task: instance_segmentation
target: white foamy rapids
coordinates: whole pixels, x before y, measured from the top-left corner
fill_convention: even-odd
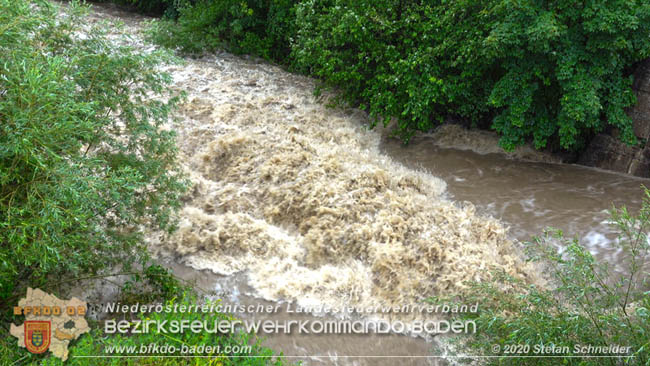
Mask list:
[[[325,108],[325,100],[317,100],[312,93],[315,83],[310,79],[290,74],[277,67],[222,53],[211,57],[167,67],[174,80],[173,88],[187,92],[188,100],[180,110],[181,121],[176,126],[181,161],[194,185],[185,200],[179,229],[170,238],[154,232],[148,237],[153,253],[172,253],[197,269],[207,269],[226,275],[245,271],[253,288],[265,299],[293,301],[307,305],[321,304],[333,307],[352,306],[398,306],[411,305],[429,296],[454,293],[463,289],[465,280],[485,280],[490,276],[482,270],[494,267],[518,276],[525,276],[522,263],[518,261],[500,223],[494,220],[477,216],[472,205],[467,203],[459,207],[444,198],[445,183],[428,173],[408,168],[379,152],[380,132],[368,130],[366,116],[360,111]],[[131,19],[128,26],[136,46],[142,47],[139,20]]]
[[[188,91],[189,97],[181,111],[182,121],[177,127],[182,160],[195,185],[181,213],[181,227],[172,237],[152,242],[154,249],[174,252],[192,266],[227,275],[246,270],[252,287],[265,299],[295,301],[302,305],[319,303],[331,306],[373,306],[413,304],[429,296],[452,293],[464,289],[464,280],[484,280],[489,276],[482,271],[494,266],[515,275],[523,275],[523,266],[515,257],[502,225],[497,221],[477,216],[472,205],[467,203],[460,208],[444,198],[445,182],[427,173],[407,168],[379,152],[380,133],[366,130],[366,116],[358,111],[325,108],[324,102],[313,97],[313,80],[287,73],[277,67],[224,54],[168,68],[174,77],[176,88]]]

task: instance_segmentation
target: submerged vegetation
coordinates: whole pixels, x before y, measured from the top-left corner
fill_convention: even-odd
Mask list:
[[[624,142],[636,144],[631,121],[624,110],[635,103],[630,73],[634,63],[650,56],[650,4],[642,0],[627,1],[613,0],[594,2],[511,0],[451,1],[426,2],[398,0],[367,1],[349,0],[249,0],[158,1],[177,19],[161,21],[154,26],[153,39],[159,43],[192,54],[223,47],[236,53],[249,53],[275,61],[318,78],[327,86],[339,89],[345,101],[368,111],[376,123],[398,119],[397,131],[406,141],[417,131],[427,131],[449,116],[461,117],[475,125],[499,131],[501,147],[510,150],[529,140],[538,148],[574,150],[582,148],[591,135],[613,127]],[[142,5],[156,2],[131,0]]]

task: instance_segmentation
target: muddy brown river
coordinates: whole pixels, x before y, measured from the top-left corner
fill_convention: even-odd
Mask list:
[[[650,181],[571,165],[522,161],[494,153],[483,154],[435,145],[433,138],[419,137],[406,147],[385,137],[385,131],[367,131],[367,117],[358,110],[326,108],[327,97],[313,97],[315,81],[261,61],[220,53],[163,68],[173,76],[173,89],[189,95],[179,114],[180,122],[171,126],[178,134],[181,163],[193,184],[181,212],[179,230],[171,236],[153,232],[148,234],[149,249],[181,277],[192,280],[225,303],[238,304],[346,305],[367,306],[419,304],[428,297],[462,290],[465,279],[490,280],[487,268],[494,267],[533,281],[537,274],[518,257],[519,245],[549,226],[561,229],[569,236],[578,235],[598,258],[615,264],[620,254],[615,245],[616,235],[607,224],[607,211],[613,204],[639,208],[643,184],[650,185]],[[429,339],[399,334],[375,335],[265,335],[264,344],[305,365],[445,365],[437,338]],[[126,27],[112,31],[115,39],[149,51],[154,47],[141,38],[146,19],[111,8],[96,6],[90,15],[90,23],[123,21]],[[276,320],[313,319],[315,315],[278,313],[269,315],[234,314],[239,317],[258,317]]]
[[[529,241],[531,237],[541,235],[544,229],[551,227],[562,230],[567,238],[579,237],[596,257],[616,266],[620,252],[616,245],[617,231],[608,223],[609,211],[613,205],[617,207],[625,206],[633,213],[640,208],[644,191],[642,186],[650,187],[650,180],[576,165],[523,161],[510,158],[496,153],[480,154],[467,150],[440,148],[427,138],[419,138],[406,147],[396,141],[386,141],[382,146],[382,151],[406,165],[429,171],[447,182],[447,191],[453,200],[469,201],[476,205],[479,212],[501,219],[509,228],[510,237],[522,241]]]
[[[650,185],[649,180],[573,165],[514,160],[501,154],[480,154],[467,150],[440,148],[427,138],[419,138],[407,146],[393,140],[384,140],[381,147],[383,152],[406,165],[429,172],[447,181],[447,191],[451,199],[472,202],[480,213],[499,218],[509,226],[509,236],[525,242],[548,227],[560,228],[568,237],[578,236],[597,258],[616,265],[621,253],[616,247],[616,232],[608,223],[608,210],[614,205],[619,206],[625,205],[633,211],[640,207],[643,190],[640,185]],[[392,365],[397,363],[407,365],[432,365],[445,364],[434,349],[435,343],[403,335],[345,335],[334,336],[312,335],[308,336],[266,335],[265,345],[281,350],[291,359],[303,360],[306,365],[332,364],[337,365]],[[220,276],[208,271],[197,272],[189,267],[173,263],[172,268],[184,277],[198,282],[202,287],[219,291],[234,303],[255,304],[268,302],[255,296],[255,291],[248,286],[244,275]],[[266,319],[283,320],[309,318],[304,315],[298,317],[282,312]]]

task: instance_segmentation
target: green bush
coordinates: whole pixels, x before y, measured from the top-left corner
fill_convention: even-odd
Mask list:
[[[94,274],[116,265],[126,269],[134,262],[146,259],[140,228],[145,225],[167,229],[173,228],[171,216],[186,185],[177,165],[174,133],[164,128],[179,98],[168,93],[169,75],[157,71],[157,66],[171,58],[164,52],[142,54],[127,46],[117,46],[106,39],[103,29],[89,29],[85,36],[78,34],[84,25],[83,8],[72,2],[66,16],[61,15],[56,7],[45,1],[0,0],[0,185],[0,310],[5,313],[27,286],[47,288],[49,282]]]
[[[299,68],[324,80],[327,85],[341,88],[348,100],[368,110],[375,117],[399,119],[399,129],[407,139],[415,130],[428,130],[447,115],[458,115],[479,124],[486,120],[501,134],[501,145],[509,150],[531,138],[540,149],[550,141],[566,150],[580,148],[585,138],[609,125],[618,128],[624,141],[634,143],[631,121],[623,110],[634,103],[629,68],[636,62],[650,55],[650,5],[645,1],[623,1],[615,0],[595,2],[486,0],[425,2],[398,0],[365,1],[337,0],[319,1],[300,1],[297,10],[298,31],[293,54]]]
[[[489,358],[489,365],[518,365],[525,361],[526,365],[650,365],[650,271],[644,264],[650,254],[649,234],[650,228],[650,194],[647,190],[643,206],[638,215],[632,216],[624,209],[612,210],[612,220],[620,232],[619,244],[625,255],[622,264],[625,275],[613,271],[606,265],[595,260],[589,251],[576,240],[565,240],[561,233],[538,238],[531,245],[531,258],[547,265],[552,282],[548,288],[532,286],[505,275],[500,279],[513,285],[507,289],[499,288],[491,283],[473,283],[470,293],[461,302],[480,303],[479,314],[467,314],[477,323],[477,333],[469,339],[461,339],[464,354],[479,354],[504,357]],[[588,358],[574,351],[575,345],[586,346],[604,346],[617,345],[631,348],[629,353],[620,358]],[[523,359],[515,356],[535,356],[546,355],[535,351],[536,346],[568,347],[569,353],[554,353],[558,358],[531,358]],[[520,345],[529,347],[519,349],[518,353],[505,355],[506,345]],[[558,238],[566,249],[561,255],[552,244]],[[494,345],[499,345],[499,352],[492,352]]]
[[[325,86],[338,88],[344,100],[369,112],[374,122],[398,119],[398,132],[407,140],[417,131],[427,131],[449,116],[461,117],[480,127],[490,127],[500,133],[502,146],[508,150],[531,140],[536,147],[572,150],[580,149],[591,136],[608,128],[617,128],[622,141],[636,143],[631,121],[624,111],[636,101],[631,89],[631,68],[637,62],[650,56],[650,4],[641,0],[628,1],[616,0],[583,3],[498,0],[425,2],[400,0],[359,1],[345,0],[276,0],[220,1],[184,2],[177,22],[165,21],[154,26],[154,40],[161,44],[195,54],[223,47],[236,53],[249,53],[285,64],[321,79]]]
[[[395,0],[369,1],[350,1],[340,0],[320,1],[310,0],[301,2],[296,9],[298,29],[292,55],[299,70],[318,77],[328,85],[339,88],[345,100],[359,106],[378,119],[383,118],[386,124],[393,117],[398,118],[400,131],[408,139],[416,129],[427,130],[450,109],[444,109],[443,90],[449,86],[442,83],[440,66],[435,62],[428,38],[432,37],[431,23],[424,22],[413,3]]]
[[[290,54],[290,36],[294,33],[292,29],[294,16],[294,0],[250,0],[246,1],[228,0],[220,1],[200,0],[196,2],[185,2],[178,10],[178,17],[176,21],[164,20],[154,25],[151,34],[152,40],[159,44],[172,48],[179,48],[183,53],[198,54],[220,48],[224,48],[238,54],[251,54],[271,60],[282,62]]]

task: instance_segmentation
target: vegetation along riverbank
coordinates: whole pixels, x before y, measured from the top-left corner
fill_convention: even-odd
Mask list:
[[[10,325],[25,320],[11,310],[30,287],[65,297],[100,280],[118,281],[115,301],[121,304],[218,305],[220,301],[179,280],[159,263],[173,261],[226,278],[241,274],[251,295],[271,308],[298,309],[461,307],[469,305],[477,311],[448,313],[449,318],[476,323],[477,333],[431,343],[428,363],[491,364],[648,365],[650,301],[647,261],[650,208],[648,192],[639,210],[612,209],[610,220],[622,237],[610,246],[624,254],[622,275],[596,260],[582,242],[551,233],[523,246],[512,239],[505,224],[467,202],[454,202],[443,180],[422,169],[407,166],[382,153],[383,123],[403,142],[448,120],[498,132],[501,146],[509,151],[525,143],[540,149],[570,153],[584,151],[600,132],[643,150],[646,145],[626,110],[635,104],[633,68],[650,55],[650,5],[642,1],[609,1],[604,3],[484,1],[429,2],[387,1],[243,1],[125,0],[118,3],[161,18],[153,20],[104,9],[89,11],[75,2],[56,5],[46,1],[0,0],[0,336],[0,365],[60,365],[64,362],[48,353],[30,354],[9,333]],[[70,341],[68,365],[279,365],[289,363],[250,333],[112,336],[102,333],[102,319],[89,317],[90,332]],[[152,344],[163,339],[180,347],[214,345],[207,357],[93,357],[122,347]],[[207,314],[152,313],[127,319],[171,322],[180,320],[219,321],[245,315],[213,311]],[[405,322],[416,320],[422,312],[392,312],[385,316]],[[378,359],[351,359],[362,364],[378,364]],[[617,353],[616,357],[592,357],[594,352]],[[305,364],[321,362],[304,356]],[[535,358],[542,351],[553,358]]]

